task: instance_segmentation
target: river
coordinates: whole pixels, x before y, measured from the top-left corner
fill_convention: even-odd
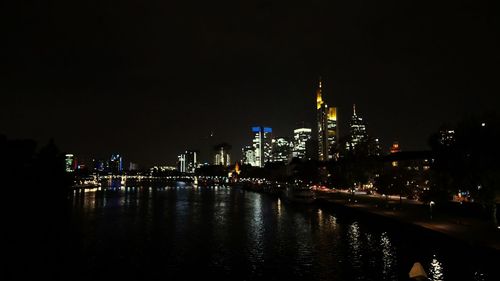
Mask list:
[[[196,187],[180,183],[175,186],[158,188],[140,187],[115,188],[102,191],[80,191],[73,193],[71,219],[72,223],[71,242],[68,249],[72,254],[71,280],[189,280],[202,278],[206,280],[408,280],[408,274],[414,262],[421,262],[431,280],[498,280],[494,274],[496,258],[454,242],[401,229],[397,226],[357,217],[353,214],[342,213],[313,206],[289,205],[269,195],[245,191],[239,188],[218,186],[208,187]]]

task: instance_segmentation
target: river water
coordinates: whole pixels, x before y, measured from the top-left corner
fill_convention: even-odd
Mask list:
[[[287,205],[274,197],[230,187],[197,187],[181,184],[175,186],[158,188],[138,187],[117,188],[100,191],[75,192],[72,198],[72,232],[68,250],[72,253],[71,280],[189,280],[202,278],[206,280],[408,280],[408,273],[415,261],[420,262],[432,280],[498,280],[494,273],[494,266],[499,259],[478,250],[470,249],[458,243],[403,229],[390,224],[357,217],[353,214],[327,210],[312,206]]]

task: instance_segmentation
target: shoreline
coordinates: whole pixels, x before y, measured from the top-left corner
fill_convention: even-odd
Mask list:
[[[412,225],[421,229],[445,235],[458,241],[464,242],[473,247],[487,248],[500,253],[500,231],[491,226],[490,221],[474,218],[469,218],[458,216],[452,216],[448,214],[434,211],[434,215],[432,219],[429,216],[426,205],[414,201],[404,200],[401,206],[398,200],[393,200],[387,201],[388,206],[384,206],[379,199],[372,199],[367,196],[361,196],[357,195],[353,197],[336,192],[332,193],[316,192],[318,197],[314,204],[323,205],[327,205],[342,206],[349,209],[387,219],[399,223]],[[353,198],[356,200],[348,201]]]
[[[311,203],[289,202],[289,204],[296,205],[306,205],[335,210],[354,212],[360,215],[371,217],[384,220],[392,224],[399,224],[417,230],[422,231],[453,240],[459,243],[465,243],[468,247],[476,248],[490,252],[500,257],[500,230],[494,229],[491,225],[489,221],[476,218],[454,216],[441,212],[433,211],[433,217],[430,219],[428,207],[422,203],[405,199],[401,201],[393,199],[388,200],[364,195],[355,195],[339,192],[325,192],[315,191],[316,199]],[[275,196],[281,198],[282,194],[265,190],[260,190],[253,188],[242,188],[245,190]]]

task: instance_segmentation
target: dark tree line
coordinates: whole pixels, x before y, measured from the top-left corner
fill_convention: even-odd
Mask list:
[[[469,191],[472,198],[492,214],[494,224],[498,225],[496,217],[500,194],[500,119],[498,114],[490,113],[478,116],[471,116],[461,121],[454,129],[454,139],[450,142],[443,141],[439,132],[430,137],[430,144],[436,156],[432,171],[432,196],[437,200],[449,200],[452,194],[462,191]]]
[[[72,179],[65,173],[64,158],[52,141],[39,148],[34,140],[10,140],[4,136],[0,136],[0,171],[2,207],[2,232],[5,244],[3,251],[6,260],[4,273],[11,280],[43,279],[45,277],[55,277],[61,269],[63,251],[69,212],[67,203],[68,187]]]
[[[337,159],[328,163],[328,169],[330,176],[330,183],[332,186],[344,188],[351,188],[356,186],[360,186],[374,180],[376,175],[379,174],[382,168],[382,164],[379,157],[374,152],[373,144],[369,139],[360,142],[351,150],[346,150],[345,141],[341,141],[339,152],[340,157]]]

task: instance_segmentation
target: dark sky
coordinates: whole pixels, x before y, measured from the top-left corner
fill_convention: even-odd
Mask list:
[[[272,126],[278,135],[290,135],[297,122],[315,123],[315,90],[319,74],[323,77],[326,100],[340,109],[341,134],[345,133],[353,102],[368,122],[369,134],[380,137],[385,148],[394,140],[399,140],[403,149],[425,149],[428,135],[445,122],[455,122],[467,113],[496,109],[499,105],[498,69],[500,60],[498,11],[486,1],[378,1],[368,0],[348,1],[324,0],[302,1],[105,1],[10,1],[1,5],[1,31],[0,132],[12,138],[34,138],[44,143],[52,136],[61,148],[84,158],[108,156],[111,152],[121,152],[127,159],[145,165],[174,163],[177,154],[187,148],[206,148],[210,131],[215,131],[216,139],[209,142],[228,141],[238,155],[242,145],[251,142],[250,126],[256,124]]]

